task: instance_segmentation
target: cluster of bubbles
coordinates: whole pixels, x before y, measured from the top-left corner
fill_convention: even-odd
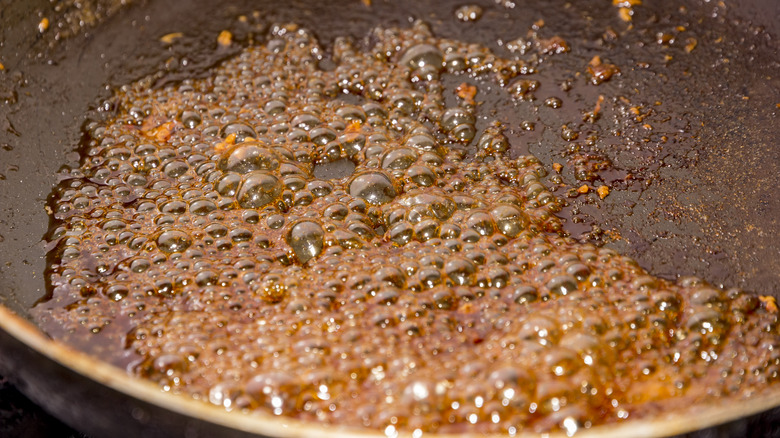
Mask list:
[[[435,37],[422,22],[405,29],[377,29],[370,49],[343,38],[334,43],[331,69],[319,68],[323,51],[307,31],[276,26],[265,45],[250,48],[203,78],[152,90],[143,82],[122,88],[113,102],[115,112],[108,120],[88,125],[90,142],[82,163],[55,191],[52,261],[48,272],[53,297],[36,308],[36,317],[58,337],[116,364],[134,356],[128,369],[172,392],[181,392],[231,410],[257,411],[355,427],[448,432],[537,432],[584,427],[673,410],[720,397],[744,397],[776,381],[780,359],[777,319],[753,296],[711,287],[693,278],[675,284],[649,276],[635,262],[612,251],[577,242],[561,234],[560,201],[542,184],[546,172],[534,156],[512,157],[500,123],[477,131],[475,102],[464,97],[448,108],[442,74],[491,75],[509,89],[534,67],[519,59],[500,59],[484,47]],[[340,165],[350,171],[328,176],[321,170]]]

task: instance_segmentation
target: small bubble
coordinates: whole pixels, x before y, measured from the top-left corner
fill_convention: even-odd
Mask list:
[[[235,146],[230,149],[223,155],[218,164],[219,168],[226,172],[235,172],[239,174],[246,174],[253,171],[259,170],[272,171],[280,167],[281,158],[276,152],[271,149],[266,147],[260,142],[249,141]]]
[[[422,69],[426,67],[430,67],[439,72],[443,67],[443,55],[439,49],[429,44],[419,44],[408,49],[403,55],[400,60],[400,64],[417,69]]]
[[[192,243],[191,237],[185,232],[177,230],[171,230],[161,233],[157,240],[157,245],[160,250],[167,253],[181,252],[188,248]]]
[[[240,206],[244,208],[260,208],[273,202],[280,196],[282,189],[282,185],[278,178],[268,173],[259,171],[255,171],[246,175],[237,194],[236,198]]]
[[[562,105],[562,100],[556,97],[549,97],[551,98],[547,98],[544,102],[545,106],[547,106],[554,109],[560,108]]]
[[[483,12],[482,8],[476,5],[464,5],[456,9],[455,14],[457,19],[464,22],[471,22],[479,20],[481,17]]]
[[[350,195],[363,199],[369,203],[375,205],[385,204],[393,200],[397,194],[396,190],[392,181],[386,174],[379,172],[367,172],[357,176],[351,180],[349,187]]]

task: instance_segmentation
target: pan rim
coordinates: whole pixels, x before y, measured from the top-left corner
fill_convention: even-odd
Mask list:
[[[123,370],[54,340],[50,338],[36,326],[0,304],[0,329],[36,352],[84,377],[124,395],[183,416],[248,433],[277,438],[305,437],[386,438],[386,433],[374,430],[343,427],[275,416],[264,413],[229,412],[219,407],[179,394],[166,393],[152,383],[130,375]],[[702,407],[692,406],[689,410],[649,419],[629,420],[623,423],[601,425],[577,431],[576,436],[584,438],[593,437],[661,437],[683,434],[716,426],[776,408],[780,405],[780,389],[769,391],[747,399]],[[438,438],[459,437],[505,438],[509,435],[453,434],[425,434],[425,436]],[[514,435],[515,438],[538,437],[537,433],[524,432]],[[543,435],[550,438],[562,438],[568,436],[563,431]],[[402,433],[398,436],[411,435]]]

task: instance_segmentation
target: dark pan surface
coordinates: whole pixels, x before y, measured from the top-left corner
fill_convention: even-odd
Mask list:
[[[613,167],[597,175],[614,189],[604,201],[577,196],[565,212],[572,235],[603,242],[638,260],[648,271],[666,278],[695,275],[717,284],[780,297],[780,192],[780,125],[777,121],[780,114],[780,1],[761,0],[720,3],[699,1],[651,2],[635,8],[634,30],[627,32],[611,2],[596,0],[577,1],[566,7],[564,1],[507,2],[473,1],[484,6],[484,17],[475,23],[459,23],[453,14],[458,3],[437,4],[417,1],[373,1],[371,8],[358,1],[286,2],[282,9],[273,1],[224,1],[218,5],[204,0],[169,2],[151,0],[134,2],[93,26],[84,24],[74,36],[55,40],[63,14],[46,1],[0,1],[0,92],[0,303],[26,317],[28,308],[45,295],[45,246],[42,240],[48,226],[45,204],[61,165],[78,165],[77,147],[86,112],[110,95],[110,89],[165,68],[158,84],[199,73],[263,34],[265,24],[290,20],[313,30],[325,44],[346,33],[360,38],[378,23],[406,26],[410,17],[426,19],[437,35],[480,42],[502,51],[497,41],[522,36],[540,17],[546,20],[541,35],[564,37],[573,52],[552,58],[536,78],[542,82],[535,104],[515,106],[497,91],[480,94],[514,130],[511,139],[519,152],[531,151],[549,168],[553,162],[565,162],[566,142],[560,139],[559,125],[581,123],[583,111],[592,109],[598,95],[623,96],[632,103],[610,105],[594,129],[610,140],[609,132],[620,131],[622,140],[598,144],[591,151],[612,161]],[[623,75],[598,87],[587,86],[570,72],[579,71],[597,54],[620,66]],[[655,110],[646,121],[654,128],[650,134],[621,112],[638,103]],[[215,51],[216,34],[230,28],[238,43],[233,51]],[[517,126],[522,119],[557,128],[523,133]],[[160,36],[181,31],[185,36],[169,47],[159,42]],[[540,103],[552,96],[562,99],[563,107],[554,111]],[[570,166],[565,166],[562,179],[573,187],[578,187]],[[677,38],[667,47],[654,41],[664,32]],[[85,2],[108,15],[112,2]],[[43,16],[51,20],[51,27],[41,35],[37,25]],[[616,40],[600,38],[609,27],[622,35]],[[684,48],[691,37],[698,43],[689,54]],[[564,92],[560,85],[570,79],[575,86]],[[246,25],[236,19],[242,14],[251,18]]]

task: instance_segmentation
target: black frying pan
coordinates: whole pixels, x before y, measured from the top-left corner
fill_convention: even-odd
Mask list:
[[[560,97],[564,106],[554,111],[542,105],[515,107],[497,92],[482,94],[516,128],[521,120],[543,121],[553,126],[580,121],[583,110],[592,108],[598,94],[623,96],[631,102],[660,103],[652,117],[651,135],[621,118],[622,100],[613,101],[603,113],[599,129],[619,129],[626,141],[597,145],[591,152],[613,163],[594,175],[613,187],[611,195],[599,203],[582,196],[568,199],[571,205],[563,212],[570,233],[585,240],[601,241],[636,259],[652,273],[670,279],[693,274],[725,287],[738,287],[765,295],[780,296],[780,195],[777,190],[780,175],[779,70],[780,3],[774,0],[740,0],[723,5],[700,1],[649,3],[635,8],[634,30],[612,41],[609,26],[621,34],[627,24],[616,19],[617,10],[608,0],[511,2],[477,1],[486,11],[479,22],[462,24],[455,19],[454,9],[462,3],[373,0],[371,8],[358,1],[288,2],[282,6],[272,1],[181,1],[174,4],[150,0],[119,8],[116,2],[82,2],[81,11],[64,1],[59,12],[47,1],[0,3],[0,61],[6,68],[0,75],[0,330],[0,372],[12,379],[25,394],[70,425],[96,436],[121,434],[152,436],[238,436],[255,433],[277,436],[344,436],[345,430],[230,414],[178,397],[168,396],[113,369],[53,343],[28,323],[28,310],[46,294],[44,236],[49,221],[44,207],[61,165],[78,163],[77,147],[85,112],[110,95],[109,89],[166,68],[157,85],[198,74],[261,36],[264,23],[290,20],[312,29],[325,44],[346,33],[361,38],[376,24],[407,25],[409,16],[428,20],[437,35],[484,43],[500,51],[497,41],[522,35],[542,17],[546,36],[560,35],[571,44],[572,52],[552,59],[536,78],[542,82],[537,98]],[[717,431],[740,436],[752,431],[778,434],[771,421],[777,417],[780,394],[735,405],[707,407],[693,417],[631,423],[628,429],[606,427],[596,431],[611,436],[677,434],[732,421]],[[534,153],[547,165],[569,159],[559,131],[538,129],[530,133],[517,129],[509,133],[516,151]],[[597,54],[621,66],[622,75],[598,88],[578,86],[570,71],[581,70]],[[232,49],[215,50],[216,34],[230,28],[237,42]],[[161,35],[181,31],[185,36],[170,46],[158,42]],[[573,188],[579,184],[569,165],[562,176]],[[37,26],[44,16],[51,22],[42,35]],[[569,80],[576,84],[570,92],[560,86]],[[697,44],[689,54],[685,48],[693,38]],[[237,20],[239,14],[252,18],[245,24]]]

